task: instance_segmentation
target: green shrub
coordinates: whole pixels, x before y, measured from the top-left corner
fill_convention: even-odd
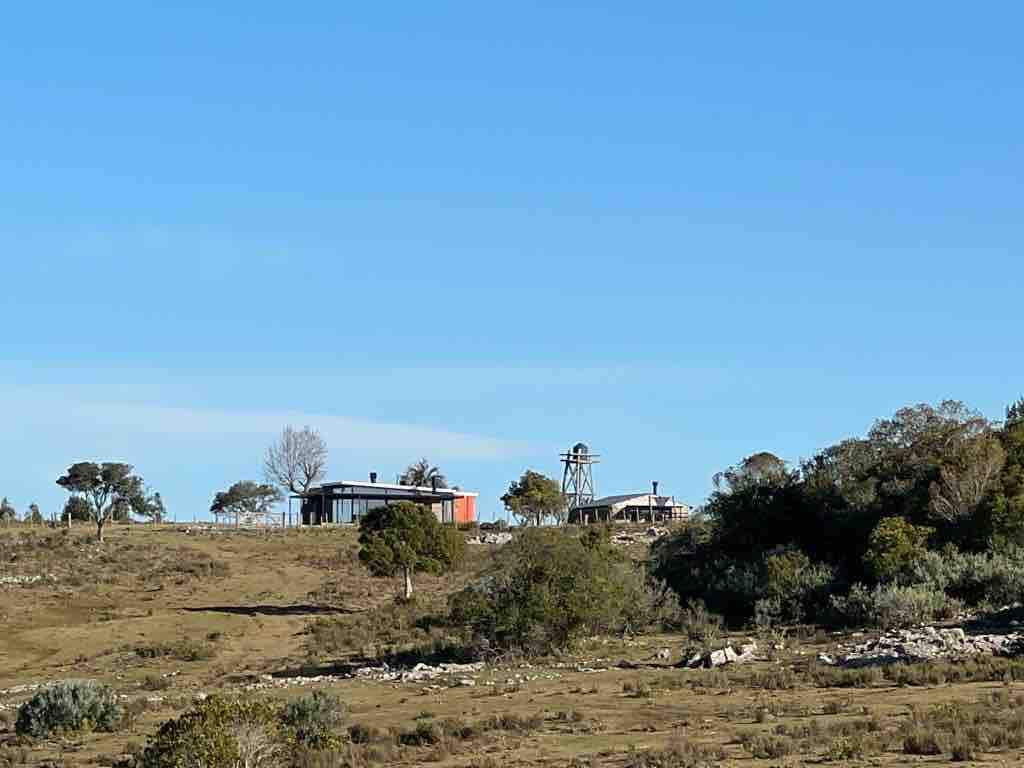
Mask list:
[[[903,742],[903,753],[914,755],[937,755],[943,752],[938,735],[933,726],[919,725],[914,725],[905,736]]]
[[[533,528],[525,531],[500,551],[494,566],[481,580],[453,595],[449,600],[450,621],[466,627],[490,647],[514,649],[533,654],[562,650],[572,646],[581,636],[612,633],[631,626],[636,616],[636,606],[642,599],[643,579],[633,564],[615,549],[589,545],[566,531]]]
[[[292,736],[297,743],[313,749],[335,749],[340,745],[341,741],[336,732],[346,718],[346,707],[339,698],[325,691],[316,691],[289,702],[285,707],[281,716],[282,722],[291,732]]]
[[[112,689],[92,681],[80,680],[67,680],[55,684],[39,691],[19,708],[15,727],[17,734],[40,738],[45,738],[56,732],[87,730],[114,731],[123,715]]]
[[[206,768],[237,768],[240,764],[251,767],[278,765],[277,758],[282,748],[278,711],[269,703],[250,700],[234,699],[212,696],[178,718],[165,721],[145,749],[139,762],[139,768],[181,768],[185,766],[202,766]]]
[[[922,526],[915,526],[902,517],[888,517],[881,520],[870,534],[867,551],[864,556],[864,562],[867,569],[878,581],[892,581],[911,566],[926,551],[928,539],[935,530]]]
[[[680,613],[680,630],[690,642],[696,644],[701,650],[705,650],[717,642],[721,634],[723,623],[723,618],[708,611],[703,601],[699,600],[690,600],[687,605]]]
[[[778,618],[787,622],[800,622],[809,615],[813,616],[826,604],[827,594],[835,578],[833,569],[823,564],[813,563],[807,555],[797,549],[766,555],[764,563],[766,577],[764,587],[766,598],[773,601],[778,607]]]
[[[212,659],[216,654],[216,648],[207,643],[203,643],[184,638],[172,643],[158,643],[146,645],[136,646],[134,650],[139,657],[144,659],[171,658],[182,661],[192,662]]]
[[[830,744],[826,753],[826,759],[830,761],[847,761],[862,757],[864,752],[862,744],[859,739],[848,736],[844,736],[840,735],[835,737]]]
[[[746,750],[756,759],[778,759],[793,753],[796,748],[794,741],[788,737],[759,733],[754,734],[744,734],[741,738],[741,742]]]
[[[855,584],[846,596],[832,596],[833,620],[848,626],[876,626],[884,629],[909,626],[928,622],[955,614],[961,607],[960,602],[949,598],[940,590],[922,585],[916,586],[880,585],[870,591],[861,584]]]
[[[681,737],[672,742],[664,749],[632,752],[628,757],[624,768],[709,768],[720,765],[725,758],[725,752],[720,748],[702,746]]]

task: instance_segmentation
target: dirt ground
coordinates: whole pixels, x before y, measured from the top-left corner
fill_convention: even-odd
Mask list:
[[[683,765],[700,763],[640,761],[647,750],[706,748],[708,764],[743,765],[861,764],[866,765],[945,764],[951,754],[910,755],[900,746],[915,714],[938,706],[989,707],[994,716],[1024,702],[1024,684],[1012,680],[899,686],[880,679],[866,687],[828,687],[813,678],[814,658],[843,638],[823,635],[788,643],[771,659],[725,670],[693,671],[675,667],[684,639],[669,635],[590,639],[574,656],[531,664],[493,664],[470,676],[407,683],[351,679],[278,687],[282,677],[343,673],[347,655],[309,655],[309,622],[337,617],[343,621],[371,617],[393,603],[397,584],[369,578],[356,559],[355,532],[343,529],[270,533],[189,531],[185,526],[113,526],[103,547],[88,542],[89,528],[82,526],[69,533],[14,528],[0,532],[0,712],[0,766],[19,764],[110,765],[133,744],[142,744],[161,722],[186,710],[199,694],[246,693],[246,687],[267,686],[246,695],[290,698],[318,687],[332,689],[348,703],[351,722],[407,730],[419,720],[461,719],[470,722],[506,714],[537,718],[538,727],[525,731],[500,731],[456,744],[394,747],[377,764],[465,766]],[[18,745],[12,729],[17,706],[31,695],[31,686],[69,678],[94,679],[112,685],[135,714],[129,728],[117,733],[81,734],[30,746]],[[487,563],[491,548],[471,545],[467,564],[455,575],[416,579],[424,600],[439,603]],[[973,754],[967,762],[982,765],[1017,765],[1021,748],[1002,743]],[[803,746],[787,754],[766,754],[754,738],[761,735],[768,744],[791,736]],[[381,651],[390,638],[376,642],[372,635],[349,658]],[[863,737],[875,745],[861,752],[845,746]],[[10,583],[11,578],[45,577],[28,584]],[[662,647],[673,653],[669,662],[656,658]]]

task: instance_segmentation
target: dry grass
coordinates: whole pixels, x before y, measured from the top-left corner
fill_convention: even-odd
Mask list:
[[[777,661],[717,670],[685,670],[649,661],[657,648],[671,647],[675,661],[690,638],[679,635],[635,639],[594,638],[574,656],[524,663],[513,659],[477,675],[475,687],[447,687],[441,682],[395,684],[353,679],[322,683],[344,700],[350,713],[347,747],[336,755],[304,751],[295,764],[314,767],[402,765],[479,766],[615,766],[619,768],[693,768],[717,764],[762,766],[805,763],[904,765],[908,760],[1018,762],[1024,745],[1024,661],[1000,659],[840,671],[810,661],[836,639],[807,629],[792,649],[779,653]],[[199,693],[238,692],[264,675],[297,669],[320,675],[355,657],[373,656],[407,664],[426,651],[450,652],[448,631],[433,621],[449,593],[465,584],[490,556],[488,547],[470,547],[467,567],[450,576],[417,578],[418,601],[413,605],[395,604],[396,584],[370,578],[356,560],[353,530],[294,531],[267,536],[240,532],[188,535],[170,526],[154,528],[112,526],[109,543],[98,549],[85,526],[71,533],[0,531],[0,574],[53,573],[57,578],[23,587],[0,587],[0,688],[79,676],[100,680],[127,697],[130,726],[115,734],[85,734],[59,743],[19,744],[11,733],[14,709],[0,709],[0,768],[12,765],[104,765],[138,745],[164,720],[182,713]],[[268,689],[254,694],[287,701],[308,688]],[[0,693],[0,707],[13,706],[28,695]]]

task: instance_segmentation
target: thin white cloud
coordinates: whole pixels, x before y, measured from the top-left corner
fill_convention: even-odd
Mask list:
[[[129,443],[133,438],[161,435],[176,441],[194,439],[201,441],[234,442],[251,438],[269,440],[286,425],[315,427],[324,435],[333,454],[360,456],[366,459],[406,459],[411,455],[428,455],[434,460],[499,460],[531,453],[531,445],[525,441],[470,434],[428,426],[365,420],[351,417],[284,410],[227,410],[130,403],[78,401],[26,390],[9,390],[3,393],[0,412],[5,422],[37,427],[60,424],[76,433],[102,432],[108,441],[121,436]]]

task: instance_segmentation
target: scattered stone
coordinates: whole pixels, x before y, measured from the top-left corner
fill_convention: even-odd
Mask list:
[[[1024,641],[1024,634],[1015,633],[1000,635],[992,634],[967,635],[962,628],[938,628],[927,626],[915,629],[892,630],[864,643],[841,646],[839,658],[832,661],[845,666],[856,667],[899,662],[917,662],[941,659],[959,659],[976,655],[1010,656],[1018,653]]]
[[[611,539],[612,544],[618,546],[630,546],[634,544],[649,544],[659,538],[668,534],[670,530],[660,527],[651,527],[643,531],[638,532],[630,531],[618,531],[612,534]]]
[[[44,582],[54,583],[58,580],[56,574],[48,574],[24,575],[21,576],[15,575],[10,575],[0,576],[0,586],[27,586]]]
[[[714,668],[728,664],[741,663],[746,663],[756,660],[757,645],[755,641],[739,646],[739,653],[730,645],[721,649],[694,655],[687,662],[685,666],[692,668],[702,667],[707,668]]]
[[[471,544],[486,545],[492,545],[501,546],[511,542],[513,537],[510,532],[496,531],[491,532],[483,532],[477,536],[467,539],[467,543]]]

